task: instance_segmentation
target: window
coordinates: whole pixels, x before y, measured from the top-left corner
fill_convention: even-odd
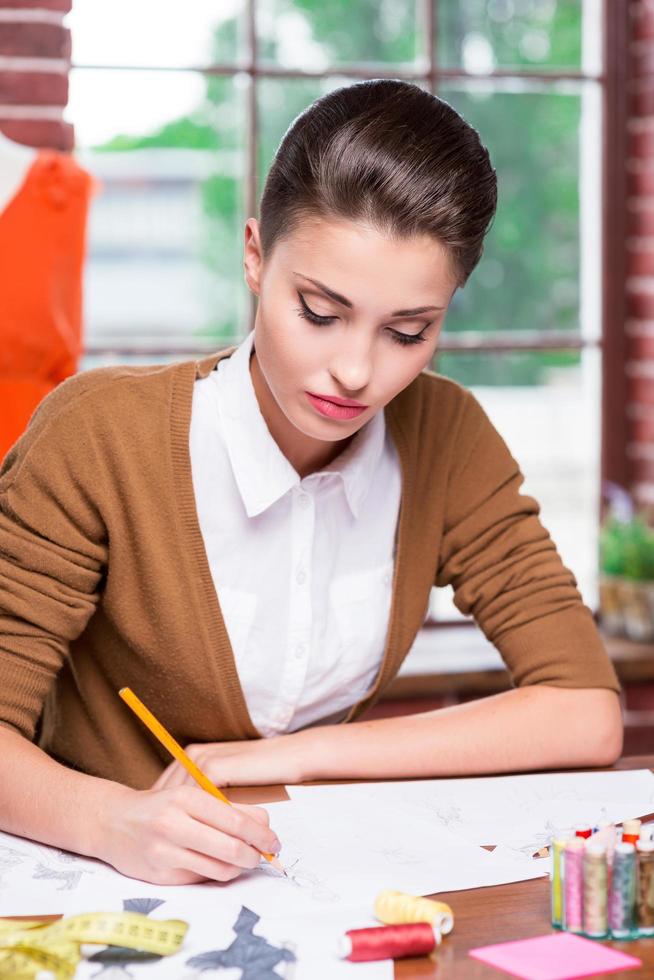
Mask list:
[[[113,361],[175,360],[238,342],[252,325],[255,307],[242,275],[243,226],[247,215],[255,215],[264,176],[280,139],[292,119],[320,94],[358,79],[386,75],[415,81],[446,99],[479,130],[499,175],[499,206],[482,259],[464,290],[454,296],[434,368],[473,388],[527,475],[525,489],[541,502],[543,520],[577,578],[586,602],[595,605],[601,405],[601,148],[604,75],[601,60],[604,8],[599,0],[393,0],[343,5],[329,0],[198,0],[182,9],[170,0],[79,0],[70,16],[74,61],[68,117],[76,126],[79,158],[103,183],[91,210],[86,288],[86,367]],[[432,616],[447,619],[459,616],[443,589],[433,595]]]

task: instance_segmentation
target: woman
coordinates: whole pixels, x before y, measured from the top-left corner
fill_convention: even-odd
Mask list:
[[[280,846],[260,808],[229,809],[190,784],[117,697],[119,687],[131,686],[218,784],[287,782],[317,778],[431,776],[612,763],[622,747],[618,684],[589,613],[538,516],[538,504],[519,492],[522,474],[472,394],[428,370],[448,306],[477,263],[496,204],[496,176],[477,134],[449,105],[414,85],[396,80],[375,80],[338,89],[310,106],[286,132],[266,181],[259,222],[250,217],[245,228],[245,280],[259,299],[255,330],[241,344],[201,360],[160,367],[108,368],[77,375],[48,396],[5,461],[0,479],[0,733],[1,829],[104,859],[126,874],[165,884],[234,877]],[[356,720],[394,676],[423,622],[432,585],[453,585],[458,608],[473,616],[504,657],[516,685],[509,692],[445,710],[369,722]]]

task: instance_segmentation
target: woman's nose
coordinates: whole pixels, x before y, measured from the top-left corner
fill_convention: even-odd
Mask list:
[[[368,345],[364,346],[360,344],[341,345],[337,356],[332,359],[331,370],[332,375],[347,393],[347,397],[357,398],[357,393],[362,392],[370,382],[372,371],[372,356]]]

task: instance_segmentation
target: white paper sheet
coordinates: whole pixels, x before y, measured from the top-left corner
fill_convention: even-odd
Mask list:
[[[304,980],[393,980],[393,961],[380,961],[359,965],[340,959],[338,955],[338,940],[347,930],[376,924],[365,910],[350,909],[321,916],[304,915],[288,916],[281,907],[275,915],[261,916],[252,908],[238,903],[226,892],[217,895],[214,900],[190,901],[183,889],[169,889],[153,886],[155,893],[145,897],[139,883],[125,879],[122,885],[123,899],[103,893],[101,906],[88,881],[70,901],[68,913],[128,909],[144,912],[152,919],[182,919],[190,924],[183,945],[177,954],[141,964],[130,959],[131,953],[125,953],[122,967],[111,962],[115,953],[108,947],[84,948],[87,958],[78,968],[75,978],[85,978],[152,977],[156,980],[190,980],[219,975],[227,980],[269,980],[286,977]]]
[[[371,816],[392,806],[399,813],[419,815],[433,826],[453,832],[476,844],[501,844],[528,857],[557,834],[584,822],[594,827],[603,822],[616,822],[654,812],[654,775],[647,769],[622,772],[592,772],[402,781],[309,787],[289,786],[287,790],[292,800],[299,803],[310,801],[321,808],[338,809],[344,805],[361,807]]]
[[[372,910],[377,893],[387,887],[418,895],[486,886],[538,877],[546,872],[537,863],[520,865],[514,860],[495,856],[414,812],[388,804],[372,810],[356,795],[340,793],[338,805],[322,794],[319,802],[308,797],[304,802],[282,802],[267,805],[272,824],[283,845],[280,857],[290,877],[284,878],[262,860],[261,867],[226,884],[210,882],[187,886],[163,886],[171,898],[200,903],[228,900],[245,904],[261,914],[276,916],[282,907],[287,915],[300,916],[356,907]],[[4,869],[0,871],[0,915],[68,912],[77,893],[106,895],[118,900],[125,897],[125,886],[132,890],[134,879],[124,877],[104,863],[87,859],[5,834],[0,834],[0,868],[5,854]],[[158,897],[162,886],[140,883],[141,895]]]
[[[163,958],[159,963],[129,964],[130,973],[192,980],[203,961],[188,962],[195,956],[213,951],[218,961],[235,940],[234,925],[243,906],[261,918],[249,939],[259,951],[275,960],[275,949],[292,948],[296,958],[294,980],[317,980],[355,976],[362,980],[385,980],[392,976],[392,964],[384,962],[362,966],[337,959],[337,941],[347,930],[376,924],[372,916],[375,898],[386,887],[420,895],[536,878],[547,871],[535,862],[516,861],[514,856],[492,854],[406,807],[400,808],[389,799],[379,807],[357,793],[306,795],[299,801],[268,804],[271,822],[284,846],[280,856],[290,875],[283,878],[266,863],[230,883],[207,882],[186,886],[160,886],[126,877],[102,862],[78,856],[6,834],[0,834],[0,916],[120,910],[127,899],[157,900],[153,915],[164,918],[181,918],[192,924],[184,950],[173,959]],[[100,975],[97,959],[83,976]],[[271,953],[263,944],[263,937],[274,947]]]
[[[286,976],[303,980],[393,980],[393,961],[353,964],[338,957],[338,940],[349,929],[377,925],[369,902],[360,907],[348,901],[335,906],[320,899],[306,901],[302,890],[291,882],[271,877],[267,870],[252,872],[249,882],[213,883],[184,886],[160,886],[123,876],[105,864],[6,834],[0,834],[0,915],[74,914],[78,912],[122,911],[129,899],[154,904],[150,917],[165,919],[178,918],[190,923],[183,947],[176,955],[145,963],[127,962],[120,968],[98,947],[95,958],[81,964],[75,977],[145,977],[191,980],[204,976],[209,964],[224,964],[220,976],[257,980]],[[244,906],[261,919],[240,938],[233,928]],[[268,963],[272,972],[241,973],[235,966],[245,951],[250,962]],[[258,908],[258,895],[262,897],[265,910]]]

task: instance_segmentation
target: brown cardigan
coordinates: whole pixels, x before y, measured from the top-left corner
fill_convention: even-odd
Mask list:
[[[141,788],[149,787],[170,759],[118,697],[118,688],[130,685],[182,744],[259,737],[248,713],[204,548],[194,500],[188,441],[193,384],[236,348],[231,347],[204,359],[163,366],[108,367],[82,373],[64,382],[40,404],[26,432],[5,458],[0,474],[0,723],[32,739],[66,765]],[[424,620],[431,586],[452,584],[458,609],[473,615],[506,662],[514,683],[620,689],[590,613],[538,516],[538,503],[518,491],[523,478],[507,447],[470,391],[426,369],[385,407],[386,421],[399,453],[402,470],[402,498],[397,530],[392,606],[386,647],[373,692],[352,708],[346,720],[353,720],[374,702],[398,670]]]

